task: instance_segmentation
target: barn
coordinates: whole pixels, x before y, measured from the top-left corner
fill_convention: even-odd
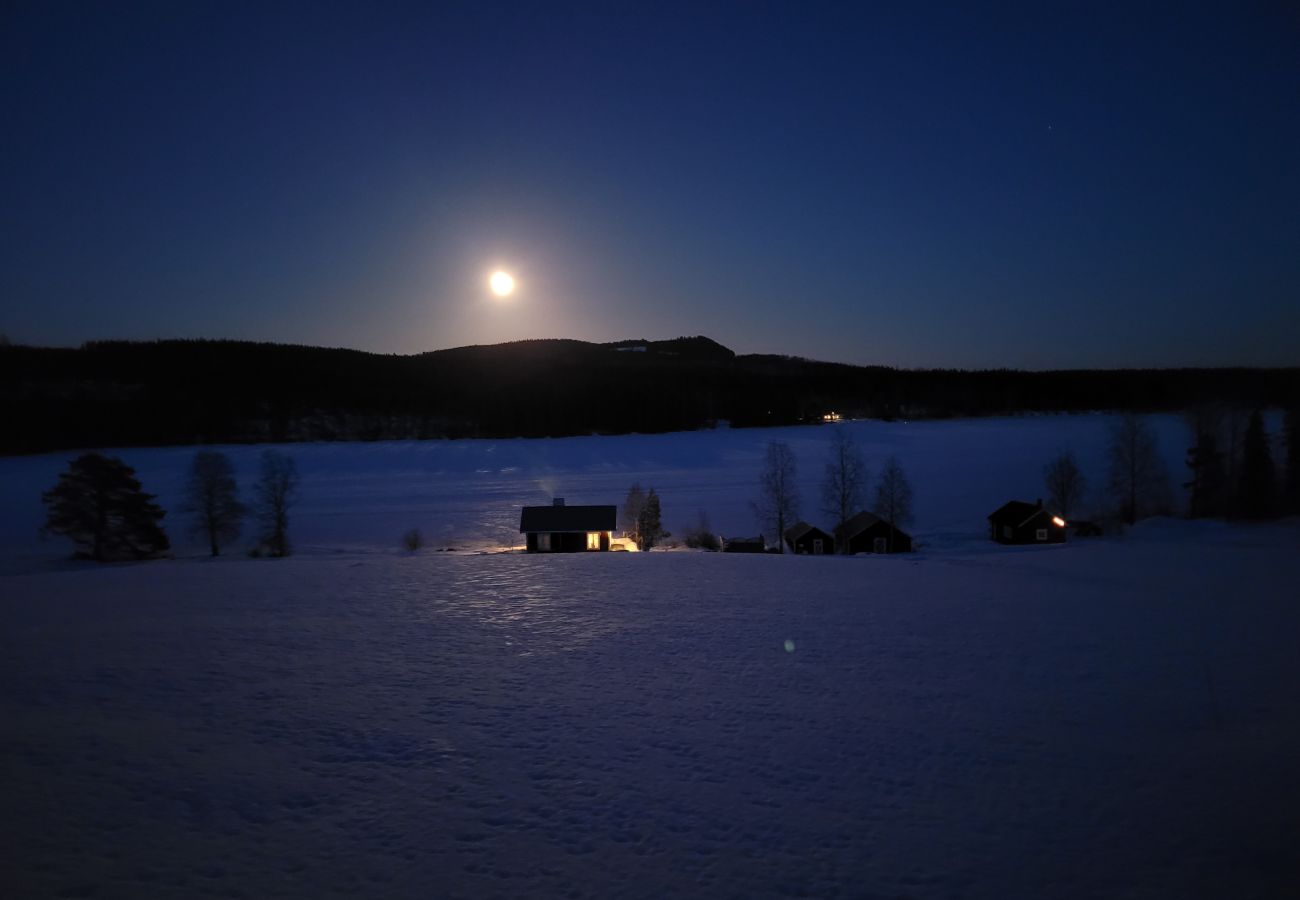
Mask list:
[[[863,511],[846,520],[839,530],[840,546],[847,546],[846,553],[853,554],[866,552],[873,553],[906,553],[912,551],[912,540],[910,535],[892,526],[886,521],[869,512]]]
[[[786,543],[793,553],[816,555],[831,554],[835,545],[832,536],[810,524],[802,521],[786,530],[784,536]]]
[[[613,505],[566,506],[563,498],[556,498],[550,506],[526,506],[522,508],[519,530],[526,535],[527,552],[566,552],[609,551],[612,531],[616,528],[617,508]]]
[[[1010,501],[988,516],[990,527],[990,538],[996,542],[1008,544],[1062,543],[1066,541],[1067,524],[1064,519],[1044,508],[1041,499],[1035,504],[1019,501]]]

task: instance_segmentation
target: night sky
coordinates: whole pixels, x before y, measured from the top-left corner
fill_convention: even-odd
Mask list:
[[[7,2],[0,7],[0,327],[15,342],[68,345],[101,338],[232,337],[404,353],[529,337],[624,338],[706,334],[737,350],[901,366],[1032,367],[1300,364],[1300,17],[1281,2],[1137,11],[1130,5],[997,4],[995,11],[922,4],[630,4],[263,4]],[[486,280],[496,267],[514,274],[520,289],[508,300],[492,299]]]

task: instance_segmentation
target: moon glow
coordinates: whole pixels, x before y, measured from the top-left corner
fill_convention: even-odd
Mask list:
[[[489,279],[489,285],[492,292],[495,296],[503,298],[508,296],[514,292],[516,284],[514,278],[509,274],[503,271],[494,271]]]

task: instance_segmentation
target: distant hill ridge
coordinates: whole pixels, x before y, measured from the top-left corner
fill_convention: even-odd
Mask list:
[[[0,453],[26,453],[71,448],[235,442],[537,436],[689,430],[727,421],[737,427],[815,422],[831,410],[850,416],[915,418],[1118,409],[1145,411],[1182,409],[1203,402],[1270,408],[1300,402],[1300,369],[1074,370],[1057,372],[912,370],[822,362],[777,355],[740,355],[706,336],[658,340],[633,339],[601,344],[575,340],[529,340],[440,350],[405,356],[332,348],[226,340],[98,341],[74,349],[0,345],[0,415],[9,426],[0,430]]]

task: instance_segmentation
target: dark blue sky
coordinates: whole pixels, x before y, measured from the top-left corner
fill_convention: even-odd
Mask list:
[[[626,338],[706,333],[737,350],[906,366],[1027,367],[1300,364],[1300,18],[1281,4],[1226,4],[1213,8],[1030,4],[975,11],[966,4],[734,4],[490,4],[38,3],[0,7],[0,331],[27,343],[70,344],[97,338],[236,337],[407,352],[528,337]],[[521,289],[506,303],[488,298],[485,279],[495,266],[515,273]]]

